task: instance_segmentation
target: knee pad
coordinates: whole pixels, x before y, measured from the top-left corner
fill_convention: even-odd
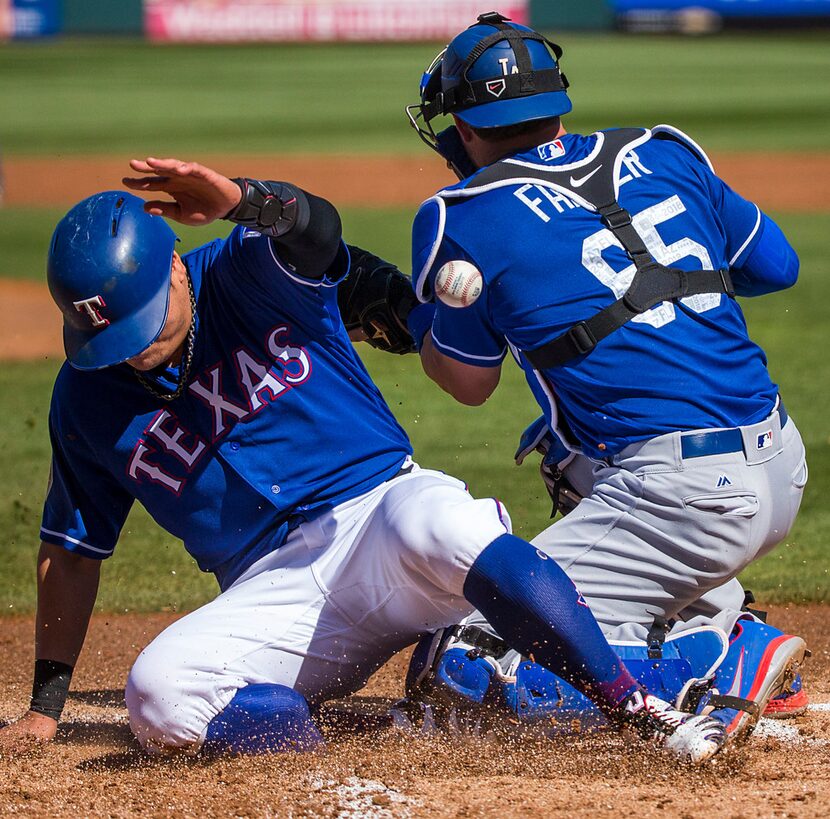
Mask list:
[[[410,661],[405,683],[406,696],[421,699],[437,706],[444,705],[448,707],[463,706],[467,703],[481,705],[487,698],[490,684],[496,672],[496,664],[493,658],[479,653],[474,645],[460,638],[468,631],[481,631],[475,627],[457,626],[440,630],[422,638],[416,646]]]
[[[542,727],[546,735],[592,729],[605,725],[605,720],[598,708],[586,697],[559,677],[539,664],[523,659],[498,638],[474,626],[455,626],[426,636],[418,643],[412,657],[407,675],[405,704],[399,704],[397,708],[416,724],[421,720],[430,727],[458,729],[476,732],[498,728],[503,724],[520,724],[527,727]]]
[[[505,675],[495,657],[469,641],[481,635],[479,642],[490,640],[501,644],[501,641],[474,626],[454,626],[425,636],[417,644],[408,669],[405,686],[406,698],[396,706],[396,713],[415,724],[422,724],[422,728],[440,727],[447,728],[457,727],[477,731],[493,718],[506,715],[504,692]]]
[[[239,690],[225,709],[210,721],[205,731],[202,749],[206,754],[259,754],[292,751],[312,751],[323,744],[323,738],[312,719],[307,701],[301,694],[286,686],[275,684],[253,684]]]

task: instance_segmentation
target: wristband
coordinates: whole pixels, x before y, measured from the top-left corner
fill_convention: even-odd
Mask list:
[[[240,188],[241,198],[240,203],[223,218],[256,230],[274,238],[279,238],[293,230],[296,224],[303,230],[307,225],[309,207],[305,193],[291,184],[271,181],[263,181],[245,178],[235,178],[231,180]]]
[[[34,678],[30,707],[31,711],[42,714],[56,720],[59,720],[67,698],[73,671],[73,666],[57,661],[39,659],[35,661]]]
[[[412,336],[416,349],[420,352],[427,332],[431,329],[432,324],[436,309],[435,304],[430,302],[416,305],[409,313],[406,320],[409,331]]]

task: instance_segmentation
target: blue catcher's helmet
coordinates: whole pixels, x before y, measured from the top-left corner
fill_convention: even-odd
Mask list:
[[[537,32],[512,22],[496,12],[479,15],[477,23],[457,35],[424,73],[420,87],[421,103],[407,108],[410,121],[427,144],[442,153],[430,121],[438,116],[453,114],[475,128],[500,127],[567,114],[573,108],[566,92],[568,81],[557,65],[563,49]]]
[[[68,361],[79,370],[94,370],[120,363],[140,353],[156,340],[167,319],[173,251],[177,237],[163,218],[145,213],[143,200],[126,192],[110,191],[96,194],[75,205],[57,225],[51,241],[47,266],[47,279],[51,294],[63,314],[64,345]]]

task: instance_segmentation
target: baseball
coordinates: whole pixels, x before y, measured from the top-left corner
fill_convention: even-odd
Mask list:
[[[454,260],[446,263],[437,272],[434,286],[435,294],[442,302],[450,307],[457,308],[467,307],[475,302],[481,294],[483,285],[481,272],[472,263],[462,260]]]

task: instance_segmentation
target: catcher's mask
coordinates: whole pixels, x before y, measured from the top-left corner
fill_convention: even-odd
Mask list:
[[[78,370],[94,370],[120,363],[139,354],[155,341],[165,324],[168,310],[173,252],[177,236],[161,217],[148,214],[143,210],[143,200],[126,192],[110,191],[96,194],[75,205],[56,226],[50,245],[47,266],[47,281],[52,296],[63,315],[63,337],[67,359]]]
[[[511,21],[496,12],[479,15],[476,23],[455,37],[445,49],[436,56],[423,75],[420,86],[420,103],[407,106],[406,111],[412,125],[426,144],[445,158],[453,169],[463,177],[442,144],[447,141],[446,132],[436,134],[431,121],[437,117],[453,114],[475,128],[501,127],[566,114],[573,108],[566,92],[568,81],[557,65],[563,49],[539,33]]]

